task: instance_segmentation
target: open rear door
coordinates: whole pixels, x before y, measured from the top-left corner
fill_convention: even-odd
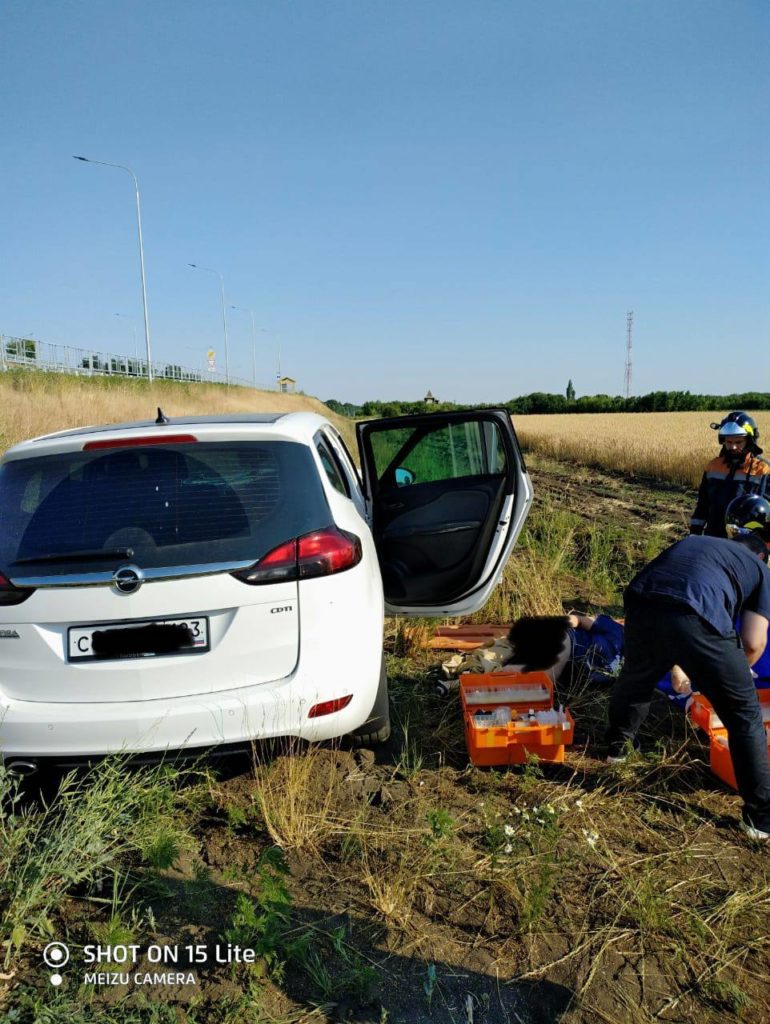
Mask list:
[[[509,416],[506,410],[440,413],[379,419],[356,424],[367,506],[382,573],[387,611],[391,614],[433,616],[470,614],[483,606],[500,577],[529,510],[534,494]]]

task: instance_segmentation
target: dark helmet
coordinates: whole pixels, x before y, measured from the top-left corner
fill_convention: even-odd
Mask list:
[[[712,423],[710,427],[719,431],[718,438],[720,445],[723,445],[728,437],[747,437],[746,449],[756,454],[761,454],[762,450],[759,446],[759,430],[754,419],[744,411],[736,410],[727,414],[720,423]]]
[[[759,538],[766,544],[770,544],[770,502],[763,496],[752,494],[736,496],[728,505],[725,516],[726,533],[729,538],[735,539],[752,533]]]

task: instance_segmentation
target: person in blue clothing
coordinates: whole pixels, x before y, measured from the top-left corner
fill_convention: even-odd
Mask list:
[[[692,535],[674,544],[645,567],[631,582],[624,593],[626,610],[624,664],[610,696],[607,761],[622,761],[647,715],[655,685],[676,663],[690,679],[697,680],[698,689],[708,698],[726,728],[738,789],[744,802],[742,826],[752,839],[770,839],[770,767],[766,734],[750,668],[764,652],[770,615],[770,570],[766,564],[770,542],[770,505],[763,497],[746,494],[729,503],[726,516],[727,539]],[[739,636],[733,624],[739,614],[741,621]]]
[[[568,633],[570,648],[568,661],[572,663],[573,669],[576,673],[585,672],[592,683],[610,682],[617,673],[622,662],[624,643],[624,630],[623,625],[606,615],[593,616],[572,611],[568,616],[569,626]]]
[[[522,617],[514,623],[508,635],[508,640],[513,649],[511,660],[528,671],[549,670],[557,679],[570,664],[574,673],[586,675],[589,680],[597,683],[610,681],[619,668],[623,650],[623,626],[606,615],[592,616],[577,612],[572,612],[565,616]]]

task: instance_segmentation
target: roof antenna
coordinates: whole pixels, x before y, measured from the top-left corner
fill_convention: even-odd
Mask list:
[[[169,418],[165,415],[159,406],[157,409],[157,417],[155,421],[156,425],[168,424],[170,422]]]

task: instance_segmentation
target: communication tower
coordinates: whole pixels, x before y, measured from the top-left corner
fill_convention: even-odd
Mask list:
[[[627,312],[627,330],[626,351],[625,374],[624,379],[625,397],[629,399],[632,389],[632,349],[633,311]]]

